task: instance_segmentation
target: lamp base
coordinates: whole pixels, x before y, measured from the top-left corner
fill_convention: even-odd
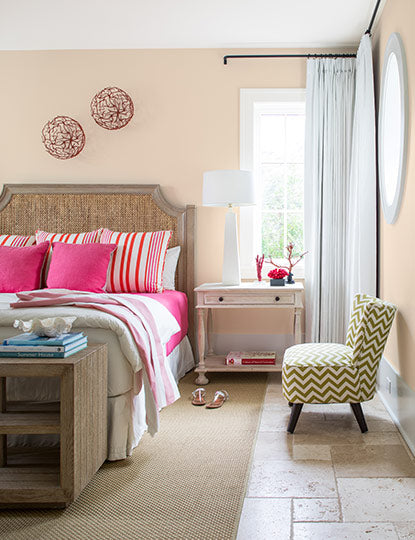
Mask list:
[[[241,281],[240,277],[240,273],[239,250],[238,245],[237,222],[236,215],[231,206],[227,212],[226,216],[225,227],[224,250],[223,259],[222,284],[225,285],[240,285]]]

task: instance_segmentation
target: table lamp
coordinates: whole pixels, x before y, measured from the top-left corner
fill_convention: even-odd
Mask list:
[[[251,171],[235,170],[214,170],[203,173],[203,206],[221,206],[228,207],[228,211],[226,215],[224,245],[222,280],[222,285],[240,285],[240,269],[238,239],[236,214],[233,210],[233,206],[246,206],[255,204],[254,183]]]

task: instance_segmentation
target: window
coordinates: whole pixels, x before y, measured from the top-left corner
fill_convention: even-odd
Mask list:
[[[301,89],[272,90],[268,89],[242,89],[241,94],[241,169],[253,170],[257,193],[257,206],[240,208],[240,245],[242,278],[256,278],[255,263],[255,255],[264,253],[267,258],[271,256],[276,263],[281,263],[285,257],[285,246],[290,242],[294,242],[296,255],[304,251],[303,210],[304,164],[305,90]],[[295,275],[300,278],[304,270],[297,264]],[[267,270],[264,265],[263,276]]]

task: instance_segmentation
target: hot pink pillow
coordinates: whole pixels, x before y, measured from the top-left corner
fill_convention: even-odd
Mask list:
[[[40,287],[41,272],[45,256],[49,246],[49,242],[45,242],[34,246],[18,247],[4,246],[0,246],[0,293],[9,292],[29,291]]]
[[[53,245],[52,256],[47,279],[47,288],[60,288],[101,293],[104,292],[108,266],[110,262],[112,252],[118,247],[114,244],[99,244],[95,243],[79,244],[67,244],[54,241]]]

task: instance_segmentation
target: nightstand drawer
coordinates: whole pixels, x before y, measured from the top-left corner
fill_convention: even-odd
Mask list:
[[[275,294],[237,294],[224,292],[223,294],[204,294],[204,304],[207,305],[279,305],[277,304],[286,305],[294,305],[295,301],[295,295],[292,293],[287,293],[275,292]]]

